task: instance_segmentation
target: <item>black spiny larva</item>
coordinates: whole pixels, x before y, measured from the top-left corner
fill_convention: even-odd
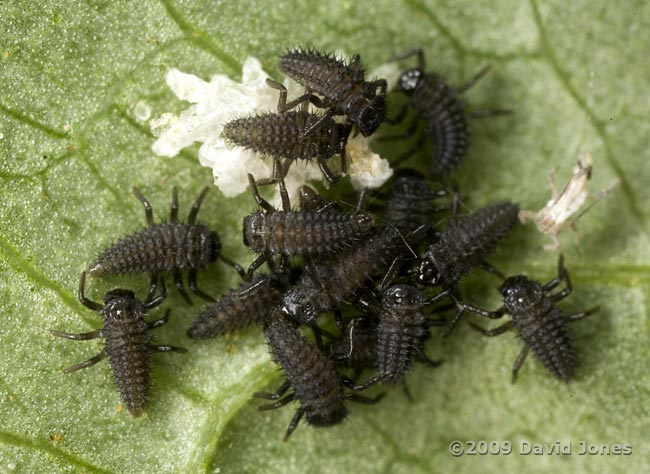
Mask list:
[[[282,72],[304,86],[311,92],[293,102],[309,99],[317,106],[329,109],[321,120],[332,115],[346,115],[349,121],[357,126],[363,136],[368,136],[375,132],[386,116],[386,105],[385,98],[387,83],[383,78],[369,82],[365,82],[365,73],[361,65],[359,55],[354,55],[348,64],[343,60],[332,55],[313,50],[297,48],[284,54],[281,58],[279,67]],[[312,95],[311,91],[324,97],[323,103]],[[311,133],[319,126],[313,124],[306,133]]]
[[[286,380],[275,393],[256,392],[253,397],[276,400],[273,404],[260,406],[259,410],[265,410],[279,408],[294,400],[298,400],[300,407],[293,418],[284,437],[285,442],[297,426],[303,416],[311,426],[322,427],[338,424],[344,420],[348,412],[343,401],[347,399],[362,403],[371,404],[377,402],[381,396],[370,398],[353,393],[345,394],[343,390],[344,384],[354,390],[360,389],[353,382],[339,376],[332,361],[327,358],[315,345],[301,334],[294,323],[276,313],[265,325],[264,332],[273,358],[283,369]],[[293,391],[285,396],[290,387]]]
[[[259,274],[250,282],[244,281],[238,288],[234,289],[214,303],[205,308],[187,331],[188,338],[197,339],[208,339],[222,336],[228,333],[234,332],[256,324],[261,324],[268,316],[272,309],[281,303],[283,291],[288,287],[290,278],[289,274],[281,270],[269,274]]]
[[[433,72],[425,72],[425,62],[422,48],[416,48],[394,56],[389,60],[398,61],[416,55],[418,62],[417,67],[404,71],[401,75],[398,82],[398,89],[409,97],[409,104],[418,111],[428,136],[431,140],[434,148],[434,154],[432,164],[432,170],[434,174],[443,176],[448,174],[460,164],[466,152],[468,144],[467,118],[464,105],[458,96],[470,88],[489,71],[489,66],[484,68],[464,84],[455,88],[448,85],[441,76]],[[510,111],[493,109],[489,110],[476,111],[471,114],[478,117],[508,113]],[[411,155],[420,145],[422,141],[418,141],[413,148],[406,152],[398,161]],[[406,113],[405,108],[395,121],[401,121]]]
[[[410,255],[412,246],[417,244],[425,235],[427,230],[426,226],[422,226],[404,237],[392,224],[378,228],[369,235],[364,242],[351,250],[325,262],[315,265],[313,272],[306,272],[293,287],[288,290],[283,297],[282,312],[301,324],[313,325],[319,314],[332,311],[349,298],[353,297],[366,281],[377,276],[386,274],[395,263]]]
[[[254,178],[249,174],[249,182],[252,194],[257,203],[266,212],[258,211],[245,217],[243,223],[243,243],[261,255],[251,265],[248,271],[248,276],[272,255],[288,256],[299,255],[307,257],[328,255],[347,247],[367,234],[375,227],[376,218],[360,211],[365,193],[361,193],[357,207],[352,213],[345,212],[332,205],[327,205],[314,210],[304,210],[292,211],[282,176],[279,178],[280,190],[283,197],[283,211],[277,210],[260,196]]]
[[[267,84],[281,91],[278,103],[278,113],[268,113],[235,119],[225,124],[222,134],[231,143],[278,159],[299,160],[309,161],[316,158],[325,177],[333,183],[336,179],[325,162],[334,155],[340,155],[342,172],[346,172],[345,148],[352,127],[348,124],[338,124],[329,116],[312,114],[306,111],[286,111],[286,88],[275,81],[267,80]],[[313,132],[305,136],[305,131],[312,128]],[[275,178],[279,174],[287,174],[285,169],[282,173],[274,172]]]
[[[427,249],[421,260],[418,271],[418,278],[421,284],[433,286],[440,286],[446,289],[453,287],[460,279],[474,267],[479,266],[494,272],[498,273],[484,261],[485,256],[494,250],[497,244],[518,221],[519,208],[516,204],[505,202],[484,207],[469,215],[452,222],[439,236],[438,240]]]
[[[424,352],[424,346],[430,335],[430,326],[438,321],[432,319],[424,313],[423,309],[426,303],[422,292],[413,286],[405,284],[397,284],[386,289],[383,293],[380,309],[377,315],[379,320],[377,331],[377,360],[378,376],[382,382],[390,384],[404,384],[404,379],[413,361],[417,360],[431,367],[437,367],[441,362],[429,359]]]
[[[512,372],[512,382],[515,382],[518,371],[523,364],[528,353],[531,349],[546,368],[557,378],[566,382],[572,378],[574,371],[574,357],[573,350],[565,323],[582,319],[596,312],[598,307],[564,316],[561,311],[554,306],[556,302],[568,296],[573,291],[569,275],[563,264],[563,258],[561,254],[558,263],[558,273],[556,277],[543,285],[523,275],[519,275],[507,278],[499,288],[502,295],[504,304],[502,308],[492,312],[461,303],[463,308],[490,319],[501,318],[506,312],[513,318],[506,323],[491,330],[486,330],[476,325],[472,324],[475,329],[487,336],[497,336],[515,327],[524,343],[523,348],[516,360]],[[565,287],[560,292],[550,293],[564,281]]]
[[[184,289],[182,279],[182,271],[189,268],[189,282],[191,291],[206,300],[214,301],[214,298],[199,289],[196,282],[197,271],[219,258],[241,271],[237,265],[220,255],[221,246],[219,238],[216,232],[201,224],[196,224],[195,220],[208,189],[204,188],[192,206],[186,224],[178,221],[178,194],[175,186],[172,191],[172,201],[170,222],[153,225],[153,207],[135,186],[132,192],[145,208],[146,221],[148,225],[145,229],[125,237],[101,253],[91,264],[88,270],[89,275],[96,277],[129,273],[152,272],[152,284],[156,283],[160,272],[169,272],[173,274],[176,286],[186,301],[191,304],[189,296]]]
[[[150,356],[152,352],[187,352],[182,348],[165,345],[151,345],[152,337],[147,333],[151,329],[157,328],[167,323],[170,311],[168,309],[161,319],[149,322],[145,320],[146,313],[161,304],[166,296],[164,282],[161,280],[162,294],[154,298],[155,288],[153,284],[146,301],[141,303],[130,290],[115,289],[105,294],[103,304],[93,302],[84,296],[85,272],[81,274],[78,295],[80,302],[87,307],[102,314],[104,325],[103,329],[77,334],[51,330],[53,335],[79,341],[100,338],[105,338],[105,347],[101,352],[89,359],[64,370],[66,374],[91,366],[108,357],[114,379],[127,408],[134,417],[142,416],[148,399],[150,380]]]

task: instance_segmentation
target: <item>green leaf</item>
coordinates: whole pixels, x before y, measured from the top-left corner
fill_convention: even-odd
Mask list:
[[[283,472],[534,472],[562,468],[573,471],[640,472],[647,470],[647,429],[650,386],[646,367],[650,279],[647,142],[650,130],[647,93],[650,6],[647,2],[557,1],[358,2],[260,1],[223,2],[167,1],[15,1],[0,4],[0,363],[0,472]],[[172,66],[208,79],[214,72],[239,76],[244,58],[256,55],[277,78],[276,57],[293,44],[358,52],[370,69],[393,54],[418,45],[424,47],[429,65],[458,85],[489,62],[493,71],[466,95],[471,106],[512,108],[512,116],[471,121],[471,149],[458,173],[464,202],[471,208],[510,198],[528,209],[541,209],[550,195],[545,177],[554,169],[563,183],[582,148],[594,155],[593,189],[600,190],[619,177],[623,183],[579,221],[582,242],[579,248],[564,234],[565,256],[574,280],[575,293],[561,305],[567,312],[600,304],[599,314],[570,326],[577,353],[577,378],[567,385],[556,380],[531,357],[512,386],[508,376],[521,344],[511,337],[481,338],[464,323],[450,338],[433,337],[426,352],[445,361],[435,372],[418,366],[408,378],[413,402],[395,389],[378,406],[351,405],[347,422],[324,430],[302,424],[286,444],[281,440],[294,408],[258,413],[251,393],[280,384],[281,377],[269,358],[259,329],[218,341],[188,341],[183,332],[197,312],[172,291],[165,306],[173,309],[171,323],[155,332],[159,342],[187,346],[189,353],[154,356],[154,384],[147,418],[136,420],[118,409],[120,402],[107,362],[67,376],[59,370],[98,353],[102,341],[74,342],[51,337],[49,328],[81,333],[102,326],[99,317],[75,301],[79,274],[105,245],[143,226],[143,211],[130,190],[136,184],[153,204],[157,220],[167,218],[171,186],[180,186],[182,214],[212,175],[198,164],[195,146],[174,159],[154,157],[150,150],[154,138],[135,106],[151,108],[151,118],[188,106],[175,98],[164,82],[164,73]],[[530,224],[514,233],[490,261],[508,274],[525,272],[543,281],[554,275],[555,256],[538,248],[548,241]],[[227,200],[214,188],[201,211],[202,219],[220,232],[225,255],[248,263],[252,255],[240,243],[241,216],[253,207],[250,195]],[[451,456],[447,449],[451,440],[511,442],[513,454]],[[208,291],[221,295],[238,280],[230,269],[219,263],[198,277]],[[88,296],[95,300],[115,286],[134,288],[144,297],[146,276],[89,281]],[[479,275],[465,286],[473,301],[497,306],[494,277]],[[573,443],[571,456],[520,454],[522,443]],[[596,445],[630,444],[631,455],[579,455],[581,441]]]

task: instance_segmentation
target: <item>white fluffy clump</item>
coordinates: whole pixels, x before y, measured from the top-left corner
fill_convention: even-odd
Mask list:
[[[151,148],[156,155],[171,157],[176,156],[182,149],[197,141],[203,143],[199,150],[199,161],[204,166],[212,168],[215,182],[225,196],[232,197],[245,191],[248,185],[247,172],[261,180],[272,175],[272,160],[229,143],[221,136],[224,125],[233,119],[258,113],[277,111],[278,91],[269,87],[265,81],[269,76],[261,67],[259,60],[249,57],[243,65],[242,82],[237,82],[222,74],[214,75],[208,83],[195,76],[172,68],[166,75],[167,84],[179,98],[193,104],[178,116],[168,113],[150,122],[153,131],[158,138]],[[377,187],[384,183],[393,173],[389,163],[369,148],[370,140],[358,134],[349,138],[346,153],[350,162],[348,171],[355,188]],[[293,163],[285,180],[292,198],[297,189],[308,180],[325,180],[314,159],[311,163]],[[284,84],[289,92],[289,100],[301,94],[300,86],[286,78]]]

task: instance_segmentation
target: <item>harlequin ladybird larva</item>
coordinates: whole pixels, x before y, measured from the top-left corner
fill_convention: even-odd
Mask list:
[[[287,257],[298,255],[309,257],[328,255],[350,246],[372,230],[376,224],[376,218],[360,210],[365,193],[361,192],[356,209],[351,213],[342,211],[334,206],[324,206],[316,210],[306,210],[292,211],[283,178],[278,179],[283,205],[283,211],[277,210],[260,196],[254,177],[248,174],[252,194],[256,202],[264,211],[257,211],[245,217],[243,223],[243,239],[245,244],[260,255],[249,267],[247,277],[251,276],[253,271],[272,256],[277,255]]]
[[[198,270],[204,268],[219,258],[236,269],[239,273],[243,274],[241,267],[220,255],[221,245],[217,233],[204,225],[194,223],[202,202],[209,188],[204,188],[190,210],[186,224],[178,221],[178,194],[176,186],[172,190],[171,218],[169,223],[154,224],[152,206],[135,186],[132,191],[144,208],[148,227],[140,231],[125,237],[101,253],[89,266],[88,274],[94,277],[152,271],[152,287],[157,282],[159,272],[169,272],[173,274],[176,287],[188,304],[193,304],[183,286],[182,271],[189,268],[189,280],[190,290],[197,295],[209,301],[215,301],[213,297],[205,293],[198,288],[196,279]]]
[[[580,156],[576,165],[573,170],[573,174],[562,190],[558,191],[555,181],[554,173],[549,174],[549,181],[552,192],[552,196],[544,208],[537,212],[522,210],[518,215],[523,224],[527,218],[534,219],[539,231],[550,236],[554,244],[543,245],[545,250],[559,250],[561,246],[557,235],[568,226],[573,230],[577,241],[579,237],[575,224],[578,219],[583,215],[599,200],[604,197],[620,183],[618,179],[606,189],[596,193],[589,193],[589,183],[592,171],[591,160],[591,153],[585,152]],[[592,201],[590,205],[583,210],[572,219],[570,218],[578,212],[588,199]]]
[[[284,54],[281,58],[279,70],[305,87],[310,92],[293,101],[289,106],[308,99],[317,106],[329,109],[320,120],[324,121],[333,115],[346,115],[349,121],[356,126],[364,137],[374,133],[386,116],[386,106],[385,97],[387,86],[386,80],[380,79],[369,82],[365,81],[365,74],[358,54],[353,56],[349,63],[332,55],[309,49],[296,48]],[[320,124],[315,122],[305,131],[307,135],[316,131]],[[321,102],[312,92],[320,95],[325,99]]]
[[[356,247],[331,259],[315,265],[313,271],[307,272],[284,295],[281,309],[283,313],[303,325],[314,325],[319,314],[332,311],[349,298],[353,297],[364,284],[372,278],[391,272],[391,267],[396,267],[401,260],[412,255],[412,247],[420,242],[427,232],[427,226],[422,226],[405,236],[391,224],[379,228],[367,236],[364,242]]]
[[[306,111],[287,111],[286,101],[287,91],[283,85],[267,78],[267,85],[280,90],[280,94],[277,107],[279,113],[268,113],[235,119],[225,124],[222,134],[227,140],[236,145],[279,159],[289,159],[281,173],[274,171],[274,178],[286,174],[288,166],[295,160],[309,160],[316,159],[325,177],[332,183],[337,180],[325,162],[334,155],[341,155],[341,170],[345,175],[346,169],[345,149],[351,129],[350,124],[338,124],[329,116],[312,114]],[[307,129],[313,129],[313,133],[305,135]]]
[[[438,240],[427,249],[421,260],[418,271],[418,278],[420,283],[431,286],[440,286],[445,289],[453,287],[459,280],[473,268],[478,266],[498,274],[495,270],[484,261],[485,256],[494,250],[497,244],[518,221],[517,216],[519,209],[518,205],[509,202],[505,202],[484,207],[469,215],[452,222],[439,236]]]
[[[508,202],[504,202],[482,208],[471,214],[451,223],[444,231],[438,234],[438,240],[428,248],[424,254],[416,271],[420,283],[429,286],[438,286],[457,303],[456,286],[460,279],[475,267],[480,267],[502,278],[501,273],[486,262],[485,257],[495,249],[497,244],[518,221],[517,216],[519,209],[518,205]],[[445,330],[445,335],[449,335],[460,319],[462,312],[460,308]]]
[[[360,389],[352,381],[339,376],[332,361],[311,342],[300,333],[296,325],[276,312],[265,325],[264,332],[273,358],[283,369],[286,380],[275,393],[257,392],[254,397],[278,401],[271,404],[259,406],[258,410],[267,410],[281,407],[297,399],[300,405],[287,430],[284,439],[286,441],[304,416],[310,425],[320,427],[335,425],[343,421],[348,412],[343,401],[348,400],[368,404],[376,403],[382,396],[371,398],[352,393],[345,394],[342,387],[346,386],[354,390]],[[291,393],[284,395],[291,388]]]
[[[204,308],[198,317],[187,331],[188,338],[197,339],[208,339],[222,336],[228,333],[234,332],[256,324],[261,324],[268,316],[271,310],[282,302],[282,294],[289,286],[291,278],[290,273],[279,269],[269,274],[259,274],[249,282],[245,281],[237,288],[232,290],[216,302]]]
[[[563,264],[563,258],[561,254],[558,261],[558,273],[556,277],[543,285],[523,275],[519,275],[507,278],[499,288],[503,298],[504,306],[494,311],[487,311],[469,304],[461,303],[464,309],[490,319],[500,318],[506,313],[511,314],[511,320],[501,326],[488,330],[473,324],[471,326],[486,336],[496,336],[513,328],[517,330],[525,345],[516,360],[512,372],[512,383],[516,381],[517,373],[523,364],[528,353],[531,349],[546,368],[557,378],[566,382],[572,378],[574,371],[574,353],[565,323],[582,319],[596,312],[600,308],[596,307],[568,315],[563,315],[561,311],[554,306],[556,302],[568,296],[573,291],[569,275]],[[564,281],[565,287],[560,292],[550,293]]]
[[[78,341],[100,338],[105,338],[105,347],[101,352],[87,360],[67,368],[64,372],[69,373],[91,366],[108,357],[114,379],[127,409],[136,418],[143,414],[148,398],[150,382],[150,356],[152,352],[187,352],[183,348],[166,345],[153,345],[148,331],[166,324],[169,318],[169,308],[161,319],[149,322],[145,320],[146,313],[161,304],[166,296],[164,280],[161,280],[161,294],[153,299],[156,287],[153,285],[145,302],[140,302],[132,291],[123,289],[115,289],[106,293],[103,299],[104,304],[94,302],[85,297],[85,271],[80,278],[78,297],[81,303],[92,310],[102,313],[104,328],[97,330],[79,334],[50,330],[53,335]]]
[[[413,286],[405,284],[397,284],[386,289],[382,295],[381,305],[378,312],[377,345],[378,375],[382,382],[389,384],[404,384],[404,379],[414,359],[431,367],[437,367],[441,362],[432,360],[424,354],[424,346],[430,335],[430,327],[434,324],[444,324],[444,322],[430,318],[424,311],[424,307],[427,303],[421,291]]]
[[[432,142],[434,150],[432,165],[432,172],[437,175],[444,176],[449,174],[460,164],[467,150],[468,140],[467,118],[464,105],[458,96],[470,88],[490,70],[488,65],[465,83],[457,87],[450,87],[439,74],[432,72],[425,72],[425,60],[422,48],[415,48],[392,56],[388,61],[399,61],[415,55],[418,63],[417,67],[404,71],[398,80],[398,89],[409,97],[409,104],[418,111],[427,134]],[[470,116],[480,117],[509,113],[507,110],[492,109],[470,112]],[[418,140],[411,149],[394,161],[398,162],[408,157],[422,145],[422,140]],[[411,130],[394,138],[404,138],[410,136],[415,130],[418,122],[414,122]],[[406,114],[406,106],[391,122],[400,122]]]

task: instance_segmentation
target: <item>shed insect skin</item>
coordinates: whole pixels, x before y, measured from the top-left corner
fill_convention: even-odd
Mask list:
[[[378,221],[372,216],[360,211],[365,193],[360,194],[357,208],[350,214],[330,205],[322,206],[315,210],[306,210],[292,211],[286,192],[283,178],[279,178],[280,190],[283,197],[283,211],[278,211],[260,196],[254,177],[249,174],[249,183],[252,195],[259,206],[263,209],[245,217],[243,221],[243,236],[244,244],[261,255],[250,265],[246,278],[251,278],[252,273],[271,256],[277,255],[287,257],[297,255],[312,257],[328,255],[350,246],[372,231]]]
[[[314,271],[303,274],[296,284],[284,294],[281,312],[302,325],[314,325],[319,314],[332,311],[349,298],[353,297],[365,282],[378,275],[389,273],[401,259],[410,256],[411,246],[415,245],[426,235],[427,227],[423,226],[405,236],[393,226],[389,225],[380,228],[371,233],[362,244],[349,251],[321,264],[316,264]],[[318,282],[312,275],[317,275]]]
[[[547,235],[553,240],[552,244],[543,245],[544,250],[559,251],[561,247],[558,235],[568,226],[573,230],[578,242],[579,236],[575,223],[583,215],[599,200],[603,198],[619,184],[620,180],[614,181],[608,188],[596,193],[589,193],[589,182],[591,178],[592,170],[591,164],[592,160],[590,153],[584,152],[573,169],[573,174],[561,192],[557,188],[554,173],[549,174],[549,182],[553,195],[544,208],[537,212],[522,210],[519,214],[520,222],[525,223],[526,219],[534,219],[540,232]],[[593,202],[571,220],[574,214],[578,212],[588,199]]]
[[[569,275],[564,266],[562,254],[558,261],[558,273],[556,277],[543,285],[523,275],[519,275],[507,278],[499,288],[503,298],[504,305],[495,311],[488,311],[462,302],[462,309],[470,311],[490,319],[500,318],[506,313],[511,314],[511,320],[489,331],[473,323],[471,327],[487,336],[495,336],[515,328],[524,343],[523,348],[516,360],[512,372],[512,382],[516,382],[517,374],[531,349],[543,365],[558,379],[567,382],[574,376],[574,353],[565,323],[582,319],[598,311],[598,306],[568,315],[564,315],[554,304],[566,297],[573,291]],[[563,281],[565,286],[560,292],[552,293]]]
[[[217,233],[203,225],[194,223],[202,202],[209,189],[206,186],[192,206],[186,223],[178,222],[178,194],[176,186],[172,190],[172,203],[169,223],[153,224],[153,210],[149,202],[135,186],[132,192],[144,207],[148,227],[140,231],[125,237],[105,250],[89,265],[88,274],[93,277],[152,271],[152,286],[157,282],[159,273],[166,272],[172,273],[176,287],[188,304],[193,304],[183,285],[182,272],[189,268],[189,285],[192,292],[204,299],[214,301],[213,297],[199,290],[196,279],[198,270],[204,268],[219,258],[242,274],[243,270],[236,264],[220,255],[221,245]]]
[[[334,425],[343,421],[348,413],[343,401],[348,400],[368,404],[376,403],[383,395],[371,398],[352,393],[345,394],[342,387],[346,386],[354,390],[360,389],[352,381],[339,376],[332,361],[311,342],[301,334],[294,323],[276,313],[264,326],[264,332],[273,358],[283,369],[286,380],[275,393],[257,392],[252,396],[275,401],[275,403],[259,406],[258,410],[267,410],[281,407],[294,400],[298,400],[300,405],[287,430],[284,438],[286,442],[304,415],[311,426],[321,427]],[[289,388],[293,389],[289,394],[285,395]]]
[[[468,142],[467,116],[464,104],[459,96],[470,88],[489,71],[490,66],[485,67],[465,83],[457,87],[449,86],[441,76],[434,72],[425,72],[425,60],[422,48],[415,48],[392,56],[388,61],[399,61],[415,55],[418,63],[417,67],[404,71],[398,81],[397,89],[408,96],[410,105],[418,111],[427,134],[432,142],[434,150],[432,165],[432,172],[439,176],[445,176],[451,173],[461,162],[466,153]],[[474,111],[471,115],[478,117],[511,113],[507,110],[493,109],[489,110]],[[396,160],[396,163],[408,157],[421,145],[423,140],[419,140],[413,147]],[[404,138],[410,136],[417,125],[416,121],[407,133],[394,137],[383,138]],[[406,113],[406,107],[391,122],[396,123],[402,121]]]
[[[289,111],[286,104],[287,90],[283,85],[267,78],[267,85],[280,91],[277,109],[279,113],[267,113],[235,119],[225,124],[222,134],[232,144],[279,159],[290,160],[284,167],[282,174],[286,174],[289,165],[296,160],[310,161],[316,159],[325,177],[332,183],[337,180],[325,162],[335,155],[341,156],[341,170],[345,175],[346,169],[345,149],[351,130],[351,124],[338,124],[329,116],[313,114],[306,111]],[[306,130],[313,130],[308,135],[304,134]],[[276,170],[273,177],[278,178]]]
[[[367,137],[375,132],[386,116],[386,105],[385,96],[387,88],[386,80],[380,79],[369,82],[365,81],[365,72],[361,66],[359,54],[354,55],[348,63],[332,55],[310,49],[297,48],[286,53],[281,57],[279,68],[282,72],[304,86],[310,92],[293,101],[290,105],[308,100],[318,107],[329,108],[322,118],[323,122],[333,115],[346,115],[349,121],[357,126],[362,135]],[[315,123],[304,133],[309,134],[321,125]],[[313,95],[312,91],[324,97],[323,101]]]
[[[78,295],[79,301],[85,306],[102,314],[104,325],[102,329],[79,334],[50,330],[52,335],[78,341],[100,338],[105,339],[105,347],[101,352],[89,359],[65,369],[63,373],[71,373],[91,366],[108,357],[114,379],[126,406],[132,416],[139,417],[143,414],[149,396],[150,376],[150,356],[152,352],[187,352],[184,348],[166,345],[153,345],[148,330],[160,327],[168,322],[170,310],[168,309],[161,319],[149,322],[145,320],[146,313],[161,304],[166,296],[164,281],[161,280],[161,294],[153,299],[156,286],[152,285],[146,301],[140,302],[132,291],[123,289],[115,289],[106,293],[103,299],[105,304],[95,303],[84,296],[85,272],[81,273]]]

